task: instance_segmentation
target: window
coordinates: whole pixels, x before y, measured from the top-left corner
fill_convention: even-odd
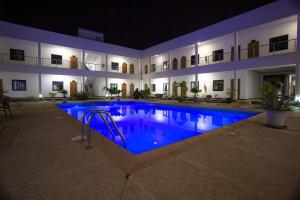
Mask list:
[[[213,91],[224,91],[224,80],[213,80]]]
[[[164,83],[163,86],[163,91],[168,91],[169,89],[169,84],[168,83]]]
[[[63,82],[61,81],[52,81],[52,90],[55,91],[59,91],[63,90]]]
[[[118,71],[119,69],[119,63],[113,62],[111,62],[111,69],[114,70]]]
[[[12,80],[12,90],[15,91],[26,91],[26,80]]]
[[[163,70],[165,70],[169,69],[169,63],[170,62],[166,61],[164,62],[163,63]]]
[[[284,35],[280,36],[272,38],[269,39],[269,52],[279,51],[288,49],[288,35]]]
[[[195,81],[191,81],[190,86],[191,89],[197,87],[198,89],[199,87],[199,82],[198,80],[198,85],[197,86],[195,85]]]
[[[156,85],[155,84],[151,84],[151,91],[155,91],[156,89]]]
[[[51,64],[61,65],[62,63],[62,55],[51,54]]]
[[[152,64],[151,67],[151,72],[155,72],[156,70],[156,64]]]
[[[118,90],[118,84],[116,83],[110,83],[110,88],[117,88]]]
[[[195,65],[195,55],[192,55],[191,58],[191,65]],[[198,55],[198,65],[199,63],[199,53]]]
[[[223,60],[224,56],[223,57],[224,53],[224,50],[222,49],[214,51],[213,52],[213,61],[216,62],[214,61],[219,61]]]
[[[10,49],[10,60],[12,60],[25,61],[24,50],[14,49]]]

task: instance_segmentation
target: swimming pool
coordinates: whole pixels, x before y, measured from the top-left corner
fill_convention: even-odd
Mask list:
[[[124,137],[126,144],[126,149],[134,154],[139,154],[171,144],[230,124],[243,120],[258,114],[257,112],[234,110],[197,107],[176,105],[170,105],[154,103],[127,101],[122,101],[120,102],[109,102],[57,104],[57,106],[79,121],[81,121],[84,112],[89,108],[94,108],[108,111],[116,123]],[[113,137],[99,116],[95,116],[91,121],[91,126],[93,129],[124,148],[124,145],[120,136],[117,135],[117,131],[113,129],[117,136]]]

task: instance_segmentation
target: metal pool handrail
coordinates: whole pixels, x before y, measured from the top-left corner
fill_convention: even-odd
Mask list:
[[[104,117],[103,114],[105,114],[110,120],[120,136],[124,144],[125,149],[126,148],[126,144],[125,140],[118,127],[114,121],[111,116],[107,111],[103,110],[98,110],[94,108],[89,108],[84,114],[82,118],[82,127],[81,136],[81,140],[84,141],[85,125],[85,116],[88,115],[89,115],[88,120],[88,125],[87,144],[87,148],[91,148],[91,131],[90,122],[93,117],[98,114],[100,115],[101,119],[102,119],[109,130],[113,137],[114,138],[115,136],[112,130],[107,121]]]

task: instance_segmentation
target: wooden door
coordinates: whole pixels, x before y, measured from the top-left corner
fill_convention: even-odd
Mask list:
[[[259,56],[259,41],[255,40],[251,40],[250,44],[249,42],[248,45],[248,58],[260,57]]]
[[[132,64],[130,64],[130,74],[134,74],[134,65]]]
[[[231,50],[231,61],[234,61],[234,47],[232,45]]]
[[[78,69],[78,58],[74,55],[70,57],[70,68],[73,69]]]
[[[121,87],[122,89],[121,90],[121,94],[123,98],[125,98],[127,94],[127,87],[126,83],[123,83]]]
[[[77,82],[73,80],[72,81],[71,83],[70,81],[70,96],[73,97],[77,94]]]
[[[234,79],[231,79],[230,84],[230,89],[229,94],[231,99],[234,99]]]
[[[145,74],[148,74],[148,65],[145,65],[144,70],[145,68]]]
[[[177,58],[174,58],[172,62],[172,66],[173,70],[177,70],[178,64]]]
[[[126,75],[127,71],[127,65],[128,64],[124,63],[122,65],[122,73],[125,73]]]
[[[132,82],[130,85],[130,97],[133,97],[134,93],[134,84]]]
[[[187,60],[186,62],[186,57],[184,56],[182,57],[181,58],[181,69],[186,68],[186,64]]]
[[[175,80],[172,85],[172,95],[175,97],[179,96],[178,95],[177,90],[177,83]]]
[[[148,84],[146,82],[144,85],[144,90],[147,90],[148,88]]]
[[[238,80],[237,93],[237,100],[241,99],[240,98],[240,86],[241,82],[239,78]]]
[[[181,97],[186,97],[187,89],[186,83],[184,80],[181,84]]]

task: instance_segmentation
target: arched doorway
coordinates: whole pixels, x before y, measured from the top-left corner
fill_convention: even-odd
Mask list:
[[[144,69],[145,68],[144,70],[146,75],[147,73],[148,75],[148,65],[145,65]]]
[[[172,85],[172,95],[175,97],[179,96],[178,95],[177,90],[177,83],[175,80]]]
[[[187,60],[186,62],[186,57],[184,56],[182,57],[181,58],[181,69],[186,68],[186,64]]]
[[[172,62],[172,66],[173,70],[177,70],[178,65],[178,61],[177,58],[174,58]]]
[[[133,97],[134,93],[134,84],[132,82],[130,85],[130,97]]]
[[[134,74],[134,65],[132,64],[130,64],[130,74]]]
[[[70,81],[70,96],[73,97],[77,94],[77,82],[73,80],[72,81],[71,83]]]
[[[126,83],[123,83],[121,87],[121,95],[124,99],[127,95],[127,87]]]
[[[126,75],[127,71],[127,65],[128,64],[124,63],[122,65],[122,73],[125,73]]]

